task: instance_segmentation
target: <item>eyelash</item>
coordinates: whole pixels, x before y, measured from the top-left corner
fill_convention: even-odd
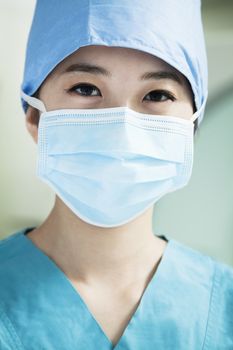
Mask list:
[[[83,97],[91,97],[102,96],[100,90],[95,86],[91,84],[84,83],[80,83],[80,84],[74,86],[68,91],[77,94]],[[154,90],[147,94],[146,96],[152,93],[156,93],[157,97],[160,96],[166,96],[166,100],[149,100],[149,102],[165,102],[169,99],[173,101],[177,100],[176,99],[175,96],[168,91],[166,90],[162,90],[158,89],[160,90]],[[76,91],[79,88],[90,88],[91,86],[91,91],[95,90],[99,92],[100,95],[89,95],[81,94]],[[147,99],[146,101],[148,101]],[[89,91],[90,93],[90,90]]]

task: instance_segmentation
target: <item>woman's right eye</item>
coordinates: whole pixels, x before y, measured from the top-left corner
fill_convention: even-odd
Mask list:
[[[102,96],[99,89],[95,86],[90,84],[84,83],[80,84],[79,84],[72,87],[69,91],[85,97],[100,96]]]

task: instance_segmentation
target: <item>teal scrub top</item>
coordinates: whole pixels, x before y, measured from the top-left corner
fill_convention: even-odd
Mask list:
[[[115,347],[105,334],[85,303],[68,278],[54,262],[27,237],[30,227],[14,234],[0,241],[0,350],[96,350],[165,350],[208,350],[233,350],[233,269],[229,266],[182,244],[173,239],[169,239],[164,254],[156,271],[146,288],[136,310]]]

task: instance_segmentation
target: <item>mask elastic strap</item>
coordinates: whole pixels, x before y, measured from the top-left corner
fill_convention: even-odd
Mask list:
[[[206,97],[201,106],[199,110],[196,111],[193,115],[190,120],[193,122],[195,122],[195,121],[201,114],[205,107],[207,99],[207,97]]]
[[[46,112],[46,108],[44,104],[41,100],[34,97],[30,96],[26,94],[21,90],[21,96],[24,101],[25,101],[31,106],[37,109],[43,113]]]
[[[37,109],[43,113],[46,112],[46,108],[44,104],[41,100],[26,94],[21,90],[21,95],[22,99],[28,103],[31,106]],[[191,122],[195,122],[195,121],[201,114],[206,104],[207,98],[208,97],[206,97],[201,106],[199,110],[196,111],[193,115],[190,120]]]

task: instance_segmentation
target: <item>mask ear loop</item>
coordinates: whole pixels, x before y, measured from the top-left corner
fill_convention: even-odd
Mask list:
[[[46,108],[44,104],[41,100],[34,97],[30,96],[26,94],[21,90],[21,92],[20,94],[22,99],[25,101],[31,106],[37,109],[43,113],[46,112]]]
[[[21,92],[20,94],[22,99],[28,103],[31,106],[37,109],[43,113],[46,112],[46,108],[44,104],[41,100],[26,94],[21,90]],[[192,116],[190,120],[190,121],[194,123],[196,119],[200,116],[206,104],[207,97],[202,104],[202,105],[199,110],[196,111]]]
[[[200,109],[195,112],[192,116],[190,120],[190,121],[194,123],[196,119],[200,116],[205,107],[207,99],[207,97],[206,97],[201,106]]]

